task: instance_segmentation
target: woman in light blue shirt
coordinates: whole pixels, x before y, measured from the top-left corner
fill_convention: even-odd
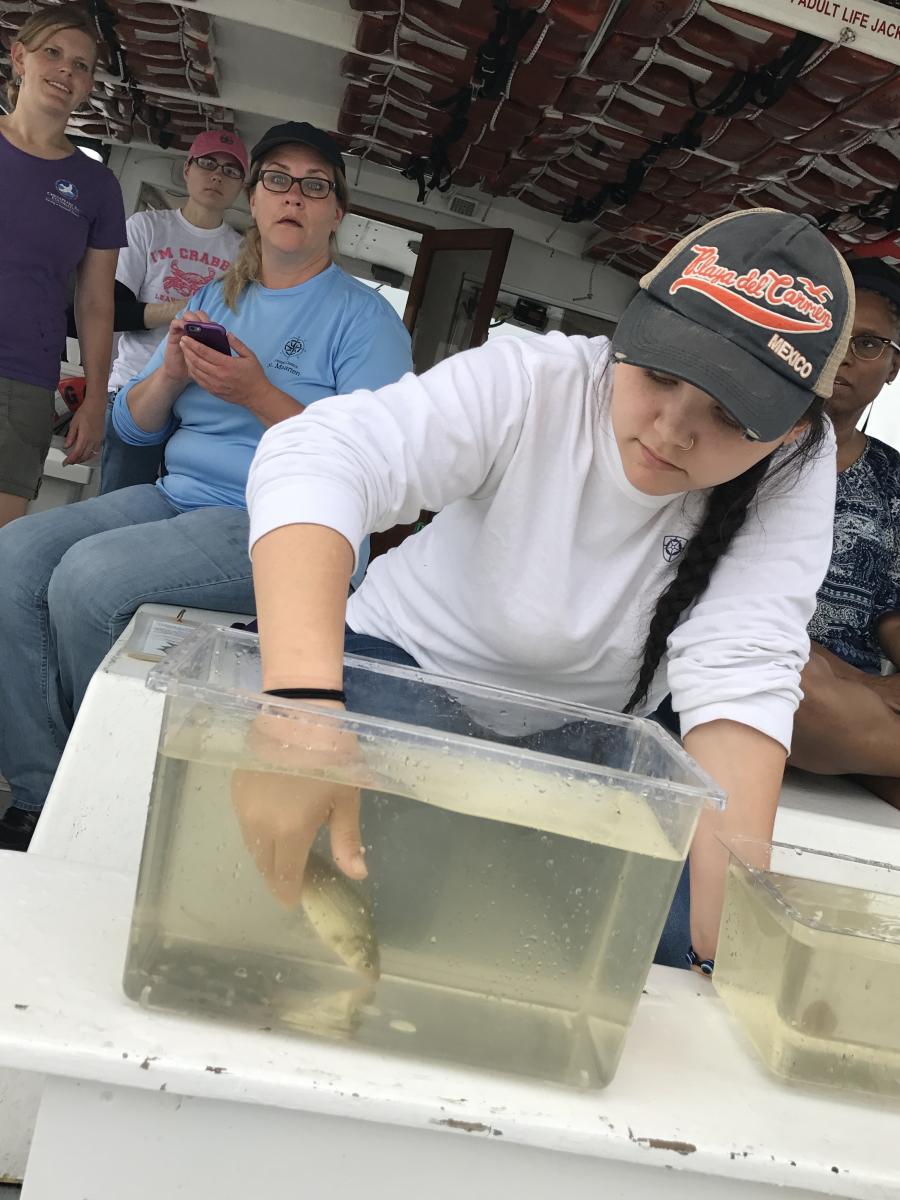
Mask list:
[[[141,604],[156,603],[253,613],[253,595],[244,491],[250,462],[264,430],[321,398],[392,383],[412,367],[408,333],[386,300],[336,267],[332,257],[333,237],[348,206],[348,192],[339,150],[329,135],[307,124],[292,122],[270,129],[252,151],[249,190],[253,225],[229,274],[199,291],[141,374],[120,391],[112,415],[122,439],[140,446],[169,439],[166,452],[167,474],[154,485],[144,484],[21,519],[0,531],[0,770],[12,787],[12,807],[0,823],[0,848],[26,849],[73,720],[93,672]],[[233,354],[225,355],[185,335],[186,323],[212,320],[226,327]]]

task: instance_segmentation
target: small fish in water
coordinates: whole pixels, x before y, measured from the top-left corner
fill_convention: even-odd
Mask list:
[[[362,891],[319,854],[311,851],[307,864],[301,901],[305,913],[322,941],[338,955],[344,963],[372,982],[377,981],[380,975],[380,953],[370,907]]]

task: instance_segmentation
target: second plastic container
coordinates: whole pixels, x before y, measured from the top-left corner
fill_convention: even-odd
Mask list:
[[[346,658],[347,713],[259,696],[259,648],[254,636],[202,628],[152,671],[150,685],[167,695],[125,977],[125,992],[142,1003],[349,1040],[371,1048],[582,1086],[606,1085],[614,1072],[702,807],[721,798],[713,784],[663,729],[652,722],[450,681],[364,659]],[[316,829],[337,785],[351,801],[355,783],[362,783],[360,815],[369,878],[358,884],[335,870],[326,832],[318,832],[299,896],[286,903],[303,822]]]
[[[713,982],[770,1070],[789,1080],[868,1093],[875,1096],[900,1098],[900,868],[794,846],[739,838],[729,843],[731,859]]]

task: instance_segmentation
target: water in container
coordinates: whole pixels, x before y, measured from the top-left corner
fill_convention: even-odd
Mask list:
[[[601,1087],[613,1076],[702,805],[718,797],[714,787],[668,734],[650,722],[432,678],[423,673],[347,656],[348,713],[258,696],[258,647],[251,635],[206,630],[182,644],[153,676],[167,696],[125,976],[126,993],[149,1006],[216,1015],[269,1029],[290,1029],[377,1049],[585,1087]],[[335,867],[326,828],[317,830],[301,882],[287,899],[279,884],[279,862],[294,862],[298,825],[318,826],[319,800],[335,795],[357,802],[369,876],[360,883]],[[259,806],[286,816],[275,836],[257,837]]]
[[[783,845],[735,839],[732,850],[714,979],[716,988],[773,1073],[794,1081],[858,1091],[884,1098],[900,1095],[900,870],[885,865]]]

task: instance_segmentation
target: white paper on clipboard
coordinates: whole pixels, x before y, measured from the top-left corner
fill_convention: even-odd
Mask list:
[[[168,651],[176,646],[197,627],[197,622],[185,622],[139,614],[131,637],[126,648],[126,653],[131,657],[146,661],[159,662]]]

